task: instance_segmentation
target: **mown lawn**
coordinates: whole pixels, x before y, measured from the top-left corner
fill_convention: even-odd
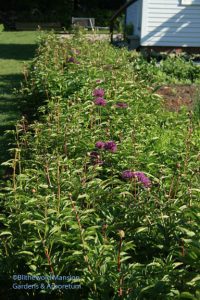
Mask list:
[[[7,152],[9,140],[4,134],[5,130],[11,129],[15,124],[17,120],[20,117],[19,100],[13,93],[13,89],[19,87],[20,82],[23,78],[23,69],[25,64],[33,58],[36,47],[36,43],[38,32],[1,32],[0,35],[0,164],[9,157]],[[0,167],[0,176],[2,176],[4,168]]]

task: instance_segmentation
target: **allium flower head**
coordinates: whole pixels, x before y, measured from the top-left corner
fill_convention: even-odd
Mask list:
[[[133,172],[133,176],[136,177],[137,177],[138,181],[140,181],[144,186],[145,187],[147,188],[151,186],[151,182],[149,178],[142,172]]]
[[[141,182],[145,188],[147,188],[151,186],[151,182],[149,178],[142,172],[133,172],[129,170],[126,170],[122,172],[122,178],[124,179],[128,179],[137,178],[139,182]]]
[[[125,179],[130,179],[134,177],[133,172],[129,170],[126,170],[122,172],[122,178]]]
[[[97,98],[96,98],[94,102],[96,104],[94,105],[102,106],[106,106],[106,100],[100,97],[99,97]]]
[[[124,102],[120,102],[116,103],[116,106],[119,108],[127,108],[128,106],[128,104]]]
[[[105,93],[103,89],[102,88],[98,88],[93,91],[93,96],[98,97],[103,97]]]
[[[74,57],[70,57],[66,60],[71,63],[75,63],[75,58]]]
[[[95,147],[99,149],[104,149],[105,143],[101,141],[97,141],[99,142],[96,142]]]
[[[112,152],[116,152],[117,150],[117,146],[115,142],[113,141],[109,141],[105,143],[104,148],[104,149],[109,151]]]

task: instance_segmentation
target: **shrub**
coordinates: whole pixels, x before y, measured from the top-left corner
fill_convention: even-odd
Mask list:
[[[195,83],[199,83],[200,79],[200,67],[194,64],[191,60],[187,60],[183,57],[179,55],[175,56],[169,56],[165,59],[161,60],[159,64],[154,57],[149,63],[143,55],[139,55],[136,60],[133,58],[133,66],[135,70],[137,70],[139,76],[141,80],[147,80],[150,84],[157,83]]]

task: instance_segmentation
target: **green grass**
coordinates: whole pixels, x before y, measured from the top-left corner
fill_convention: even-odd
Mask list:
[[[25,64],[33,58],[36,47],[38,32],[32,32],[0,32],[0,164],[8,158],[8,146],[9,140],[4,134],[5,130],[12,129],[16,122],[20,117],[19,100],[13,93],[13,89],[19,87],[20,82],[23,78],[23,69]],[[0,177],[3,173],[3,169],[4,168],[0,167]]]

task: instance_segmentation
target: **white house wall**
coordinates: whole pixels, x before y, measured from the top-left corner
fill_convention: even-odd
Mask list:
[[[141,34],[141,4],[142,0],[138,0],[138,1],[134,3],[127,9],[126,16],[126,25],[131,24],[133,24],[134,28],[134,34],[140,36]]]
[[[196,5],[181,4],[183,3],[187,3],[182,0],[143,0],[142,15],[142,21],[141,44],[143,46],[160,46],[195,47],[200,47],[200,0],[189,0],[191,1],[195,1]]]

